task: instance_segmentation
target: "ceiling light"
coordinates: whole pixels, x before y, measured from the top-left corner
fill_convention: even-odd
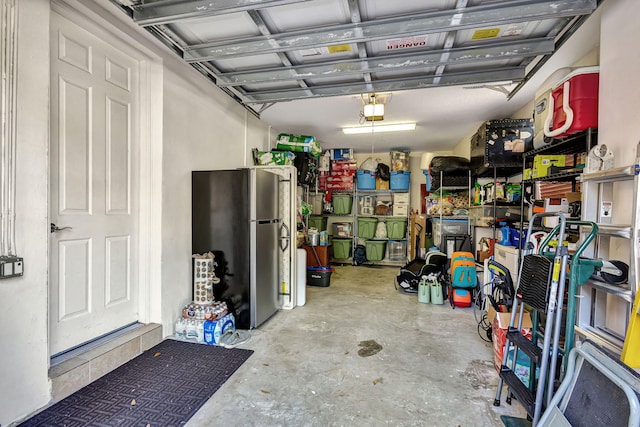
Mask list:
[[[376,121],[383,120],[384,112],[384,104],[379,104],[373,103],[375,104],[364,104],[364,116],[367,121]]]
[[[400,124],[382,125],[372,126],[368,126],[350,127],[342,128],[343,134],[354,134],[375,133],[382,132],[401,131],[414,130],[416,125],[415,123],[404,123]]]

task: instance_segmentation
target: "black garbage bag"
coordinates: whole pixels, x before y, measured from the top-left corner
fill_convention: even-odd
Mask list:
[[[383,163],[378,163],[376,170],[376,173],[377,177],[384,181],[389,181],[390,179],[390,170],[389,166]]]

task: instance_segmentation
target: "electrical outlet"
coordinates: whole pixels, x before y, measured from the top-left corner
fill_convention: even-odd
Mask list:
[[[0,256],[0,279],[3,279],[21,276],[23,275],[23,258],[14,256]]]

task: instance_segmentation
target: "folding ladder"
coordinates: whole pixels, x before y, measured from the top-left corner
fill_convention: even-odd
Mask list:
[[[588,280],[579,292],[575,333],[578,339],[588,339],[616,354],[620,354],[623,362],[634,368],[640,367],[640,323],[639,302],[633,303],[637,296],[639,274],[640,238],[640,213],[639,182],[640,144],[638,144],[635,163],[631,165],[592,173],[584,173],[581,177],[582,205],[582,219],[596,222],[599,229],[596,241],[585,252],[585,256],[594,259],[616,257],[628,250],[629,270],[627,284],[612,284],[594,280]],[[632,193],[631,206],[625,206],[624,210],[627,214],[620,215],[622,209],[618,206]],[[621,215],[628,223],[612,223],[612,216],[619,222]],[[620,199],[614,204],[614,189]],[[621,329],[619,323],[621,314],[623,324]],[[612,313],[618,317],[612,319]],[[617,324],[617,329],[610,327]]]
[[[525,247],[525,254],[522,258],[515,299],[513,304],[509,328],[507,335],[497,391],[493,405],[499,407],[503,385],[508,385],[509,403],[511,394],[517,398],[532,419],[534,427],[542,413],[545,394],[549,404],[553,394],[556,362],[558,356],[566,273],[568,261],[568,248],[561,243],[565,240],[566,219],[562,213],[545,213],[533,215],[530,221],[531,225],[537,217],[559,217],[558,233],[558,243],[553,260],[546,256],[532,253],[532,246]],[[538,345],[535,332],[530,339],[521,334],[525,304],[536,312],[546,314],[542,348]],[[530,384],[524,384],[515,373],[515,366],[519,350],[523,352],[531,359]],[[507,364],[511,345],[515,346],[511,364]],[[539,378],[536,385],[536,366],[539,366]],[[532,230],[530,225],[527,234],[527,241]],[[534,330],[538,326],[534,322]]]

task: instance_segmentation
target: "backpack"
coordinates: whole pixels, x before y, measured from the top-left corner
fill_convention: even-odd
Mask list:
[[[363,245],[357,245],[355,248],[353,257],[353,261],[355,265],[361,265],[367,262],[366,253],[366,247]]]

